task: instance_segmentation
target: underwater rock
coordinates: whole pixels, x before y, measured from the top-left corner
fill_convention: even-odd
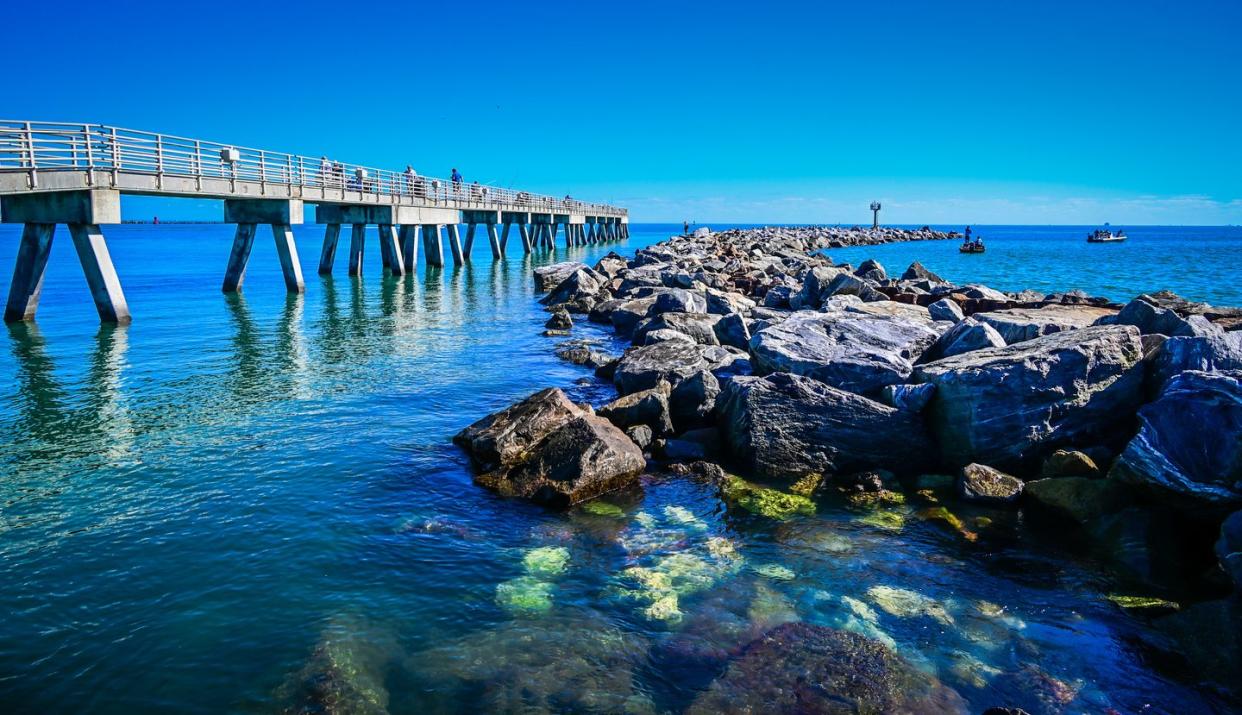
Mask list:
[[[288,705],[281,710],[289,715],[388,715],[389,695],[385,684],[386,670],[397,648],[391,633],[378,630],[362,619],[351,617],[337,617],[327,625],[307,663],[299,672],[290,676],[277,692],[277,698]]]
[[[895,510],[887,509],[879,509],[860,517],[855,520],[859,523],[888,531],[900,531],[904,526],[906,521],[906,517],[904,513]]]
[[[526,552],[523,558],[523,566],[527,573],[534,576],[544,576],[557,575],[564,572],[568,565],[570,557],[569,550],[564,547],[547,546],[535,548]]]
[[[1010,504],[1017,501],[1023,493],[1024,483],[1020,479],[985,465],[972,463],[965,466],[957,483],[958,495],[964,500],[977,503],[997,505]]]
[[[619,506],[602,500],[596,499],[581,505],[581,510],[586,513],[597,516],[620,519],[625,517],[625,511]]]
[[[905,618],[927,616],[947,626],[953,625],[955,621],[942,604],[929,597],[911,590],[882,585],[876,585],[867,590],[867,594],[872,602],[886,612],[892,615]]]
[[[495,595],[497,604],[513,615],[526,616],[543,614],[550,610],[553,604],[554,584],[534,576],[523,576],[497,584]]]
[[[1018,468],[1068,444],[1093,444],[1124,431],[1140,399],[1142,346],[1137,329],[1130,326],[1096,326],[1037,338],[1001,348],[981,349],[916,367],[915,381],[935,383],[937,390],[924,414],[947,463],[959,465],[977,462],[1003,469]]]
[[[1017,706],[1034,715],[1061,715],[1073,703],[1082,687],[1081,682],[1071,683],[1055,678],[1034,664],[1026,664],[1016,671],[1002,673],[992,680],[985,696],[993,702],[1008,703],[1010,708]]]
[[[778,626],[744,648],[740,655],[730,663],[726,672],[695,700],[687,712],[693,715],[715,715],[719,713],[790,712],[807,713],[966,713],[965,704],[957,694],[913,667],[883,644],[851,632],[803,623],[788,623]]]
[[[771,563],[759,564],[751,568],[758,574],[771,579],[781,581],[786,581],[795,579],[797,575],[793,570],[783,565]]]
[[[734,505],[752,513],[772,519],[783,520],[798,515],[813,515],[816,511],[815,504],[809,498],[753,484],[739,477],[730,475],[720,483],[720,496],[727,504]]]

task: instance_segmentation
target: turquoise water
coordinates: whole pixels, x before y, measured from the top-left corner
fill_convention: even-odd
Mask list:
[[[0,363],[0,488],[0,711],[22,713],[273,712],[333,693],[362,704],[357,712],[430,712],[477,709],[680,711],[719,670],[724,656],[771,624],[791,619],[853,627],[887,639],[909,659],[954,686],[974,708],[1022,701],[1003,675],[1033,664],[1077,694],[1076,707],[1089,711],[1201,712],[1216,707],[1185,672],[1157,670],[1142,646],[1146,622],[1111,605],[1104,594],[1149,592],[1090,557],[1031,537],[1027,525],[1010,513],[961,510],[971,539],[909,506],[873,513],[825,503],[816,515],[777,521],[726,509],[712,488],[690,479],[651,474],[640,493],[615,496],[611,513],[562,515],[496,497],[472,485],[466,459],[448,440],[460,427],[545,385],[561,385],[578,400],[604,401],[612,393],[586,370],[555,359],[528,273],[549,256],[493,262],[482,245],[467,269],[420,270],[404,279],[381,278],[374,239],[363,279],[309,277],[305,296],[286,297],[271,240],[258,240],[240,300],[218,292],[232,231],[219,225],[108,227],[107,233],[135,320],[127,329],[99,328],[68,235],[59,228],[36,325],[8,326]],[[1193,298],[1241,303],[1221,283],[1240,257],[1237,229],[1218,229],[1226,261],[1187,252],[1143,252],[1150,273],[1094,259],[1056,285],[1121,296],[1165,285]],[[968,264],[941,245],[884,246],[864,252],[901,269],[906,251],[946,277],[1031,288],[1040,271],[999,275],[1001,235],[995,251]],[[651,574],[676,575],[680,621],[670,621],[641,585]],[[921,615],[884,611],[886,588],[916,592]],[[310,225],[295,229],[305,266],[312,268],[321,233]],[[623,253],[667,237],[671,226],[637,226]],[[0,226],[0,266],[11,267],[18,230]],[[619,350],[606,331],[580,325],[574,333]],[[1100,291],[1093,282],[1123,271],[1137,280]],[[591,262],[612,246],[556,253]],[[1148,285],[1162,273],[1179,281]],[[529,574],[523,560],[544,564]]]

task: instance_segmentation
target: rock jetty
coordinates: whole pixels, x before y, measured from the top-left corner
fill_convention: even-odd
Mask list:
[[[1117,558],[1120,567],[1165,589],[1183,586],[1159,581],[1161,553],[1171,552],[1178,578],[1200,579],[1227,604],[1195,610],[1196,620],[1165,627],[1176,638],[1212,638],[1215,632],[1240,633],[1239,527],[1242,495],[1242,310],[1189,302],[1168,292],[1144,294],[1123,305],[1075,291],[1049,294],[999,291],[983,285],[950,283],[918,263],[893,273],[876,261],[837,265],[823,252],[826,248],[954,237],[924,229],[768,228],[677,236],[624,258],[611,253],[594,265],[563,263],[535,269],[536,281],[557,324],[589,321],[610,326],[633,346],[616,358],[570,346],[560,351],[614,384],[619,397],[596,411],[572,403],[558,390],[545,390],[464,430],[455,439],[480,467],[480,485],[562,507],[637,483],[646,462],[714,462],[750,477],[821,493],[828,488],[881,499],[904,487],[911,495],[951,474],[956,498],[998,508],[1021,509],[1081,531],[1084,541]],[[1204,563],[1217,564],[1206,577],[1186,571]],[[1134,544],[1165,543],[1166,547],[1136,552]]]

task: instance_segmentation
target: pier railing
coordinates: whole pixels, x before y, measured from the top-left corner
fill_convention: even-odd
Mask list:
[[[626,210],[609,205],[541,195],[502,187],[461,182],[410,173],[362,166],[322,157],[317,158],[104,125],[0,120],[0,172],[28,172],[30,188],[37,189],[40,172],[71,171],[92,171],[137,173],[158,176],[195,177],[259,182],[265,185],[337,189],[404,198],[426,204],[487,207],[501,205],[541,212],[624,215]]]

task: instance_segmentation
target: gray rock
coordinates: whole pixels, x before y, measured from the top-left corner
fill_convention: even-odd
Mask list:
[[[533,272],[536,291],[547,291],[559,284],[571,274],[578,270],[587,268],[586,264],[574,261],[572,262],[563,262],[537,268]]]
[[[713,329],[720,344],[734,347],[743,350],[748,350],[751,335],[746,322],[741,315],[735,313],[724,316],[714,324]]]
[[[787,372],[813,377],[838,388],[861,394],[877,392],[885,385],[904,382],[911,372],[914,360],[940,336],[927,324],[911,321],[838,313],[819,313],[800,311],[780,324],[763,329],[752,337],[750,347],[756,373]]]
[[[677,384],[670,394],[669,401],[673,423],[680,431],[703,424],[709,419],[713,412],[721,389],[719,381],[709,370],[700,370]]]
[[[1051,335],[1000,348],[983,349],[943,359],[916,367],[913,382],[930,382],[938,387],[925,414],[945,460],[954,466],[980,461],[1003,469],[1041,459],[1062,445],[1102,443],[1130,425],[1127,419],[1139,402],[1143,375],[1137,367],[1142,355],[1138,330],[1131,326],[1097,326]]]
[[[770,308],[788,308],[790,304],[790,298],[796,292],[792,287],[780,285],[770,288],[764,296],[762,306]]]
[[[622,395],[653,388],[662,380],[675,388],[684,380],[704,370],[714,370],[725,364],[732,355],[720,352],[720,348],[712,348],[685,341],[667,341],[652,345],[641,346],[627,350],[620,360],[614,373],[614,382]]]
[[[883,266],[877,260],[869,259],[863,262],[855,271],[855,275],[865,279],[877,282],[887,280],[888,276]]]
[[[797,479],[811,473],[845,473],[881,468],[903,473],[916,471],[921,463],[933,460],[933,449],[918,414],[895,409],[806,377],[779,372],[765,377],[736,377],[727,384],[718,401],[717,410],[726,445],[756,475],[772,478]]]
[[[796,310],[808,309],[813,310],[818,308],[828,296],[827,289],[833,280],[843,271],[839,268],[827,266],[816,266],[807,271],[801,276],[802,286],[798,293],[790,298],[790,306]]]
[[[924,280],[936,283],[945,283],[944,279],[927,269],[920,263],[920,262],[914,261],[901,276],[901,280],[910,280],[919,281]]]
[[[919,360],[928,362],[988,348],[1004,347],[1005,343],[1000,334],[988,324],[980,322],[971,317],[960,321],[943,333],[932,346],[925,351]]]
[[[630,337],[638,323],[650,315],[657,299],[654,295],[649,297],[636,299],[623,302],[615,306],[609,314],[609,318],[615,328],[616,332],[626,337]]]
[[[1158,399],[1139,410],[1140,429],[1114,463],[1108,476],[1151,490],[1167,503],[1194,512],[1219,513],[1239,508],[1242,502],[1242,372],[1213,373],[1188,371],[1171,378]]]
[[[549,294],[542,299],[542,303],[552,305],[560,303],[568,303],[581,301],[594,298],[603,288],[607,280],[604,276],[584,266],[572,272],[556,285]]]
[[[1200,337],[1174,337],[1164,341],[1152,355],[1150,361],[1150,381],[1156,395],[1177,374],[1187,370],[1204,371],[1223,371],[1242,370],[1242,332],[1230,332],[1219,335]]]
[[[969,298],[975,300],[983,300],[1007,303],[1010,301],[1009,297],[1001,292],[979,284],[968,284],[956,291]]]
[[[897,384],[885,386],[881,394],[881,401],[892,407],[913,412],[922,412],[930,401],[935,391],[935,385],[928,383],[922,384]]]
[[[840,272],[823,291],[824,296],[847,295],[854,295],[866,300],[883,300],[888,298],[879,293],[870,282],[846,272]]]
[[[928,312],[934,320],[950,321],[955,323],[961,321],[965,317],[961,308],[957,302],[949,298],[943,298],[934,302],[927,306]]]
[[[658,295],[653,314],[670,313],[688,313],[695,314],[708,313],[706,293],[682,289],[673,289]]]
[[[669,386],[661,382],[657,387],[624,395],[597,410],[597,414],[623,429],[637,425],[648,425],[655,436],[661,436],[672,432],[673,428],[669,405]]]
[[[1111,309],[1076,305],[1062,305],[1052,304],[1037,309],[1017,308],[989,312],[975,313],[972,317],[991,326],[1000,334],[1007,344],[1013,344],[1053,333],[1083,328],[1092,325],[1102,317],[1116,315]]]
[[[1168,336],[1200,336],[1222,332],[1201,316],[1193,316],[1189,319],[1182,317],[1172,310],[1159,307],[1141,297],[1133,300],[1124,307],[1112,320],[1117,324],[1135,325],[1144,334],[1160,334]]]
[[[1009,504],[1016,502],[1022,496],[1024,483],[1018,478],[986,465],[974,463],[964,466],[957,482],[957,494],[964,500],[979,503],[996,505]]]
[[[554,330],[567,330],[573,327],[573,323],[572,318],[566,310],[557,310],[545,323],[546,328]]]
[[[636,425],[625,429],[626,435],[641,449],[645,450],[649,448],[652,443],[654,438],[653,431],[646,425]]]
[[[454,443],[466,450],[478,468],[488,471],[514,464],[536,444],[570,420],[582,414],[583,410],[569,400],[560,389],[550,388],[538,392],[515,404],[481,419],[458,433],[453,439]]]
[[[853,296],[840,296],[829,299],[824,306],[825,312],[838,311],[850,314],[892,318],[921,323],[929,323],[934,322],[927,307],[888,300],[881,300],[866,302]],[[851,301],[838,305],[837,302],[847,298]]]
[[[610,279],[618,276],[628,268],[627,260],[615,253],[610,253],[598,261],[593,270],[602,275],[606,276]]]
[[[633,339],[635,344],[647,344],[646,335],[653,331],[670,329],[688,336],[696,342],[705,345],[719,345],[715,328],[724,316],[702,313],[667,312],[669,313],[658,314],[639,323],[634,330]]]
[[[478,475],[476,482],[505,496],[525,498],[555,508],[565,508],[609,492],[635,485],[646,464],[642,451],[624,432],[603,418],[584,413],[563,424],[532,448],[520,464],[509,470],[498,470]]]
[[[640,345],[651,345],[672,340],[678,340],[692,343],[696,342],[694,338],[679,331],[667,328],[663,329],[658,329],[645,332],[641,339],[636,337],[633,344]]]

